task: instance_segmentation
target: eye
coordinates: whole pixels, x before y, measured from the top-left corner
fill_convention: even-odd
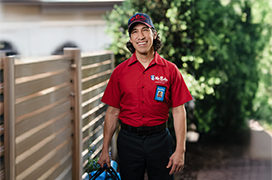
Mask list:
[[[148,31],[149,29],[148,28],[144,28],[143,31]]]
[[[132,30],[131,34],[133,34],[137,32],[136,30]]]

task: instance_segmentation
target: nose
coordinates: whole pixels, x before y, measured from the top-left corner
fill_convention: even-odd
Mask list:
[[[141,40],[145,38],[143,33],[140,31],[138,34],[138,40]]]

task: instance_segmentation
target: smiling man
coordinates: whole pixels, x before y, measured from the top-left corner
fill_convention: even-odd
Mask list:
[[[119,118],[121,122],[121,129],[119,133],[117,143],[120,171],[122,180],[143,180],[145,171],[147,171],[149,180],[173,180],[173,174],[183,169],[184,165],[185,142],[186,132],[186,112],[183,104],[193,99],[176,65],[160,57],[157,51],[161,48],[162,44],[160,38],[155,29],[152,21],[148,15],[141,13],[137,13],[130,18],[128,22],[128,30],[130,38],[127,47],[133,55],[128,59],[116,67],[112,74],[102,99],[103,102],[109,105],[105,118],[104,129],[104,138],[102,152],[98,161],[102,167],[106,162],[110,167],[109,146]],[[170,108],[172,108],[176,138],[176,147],[174,151],[172,138],[166,126]]]

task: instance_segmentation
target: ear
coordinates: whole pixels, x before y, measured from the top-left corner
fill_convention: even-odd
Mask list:
[[[155,30],[153,39],[156,39],[157,37],[157,32]]]

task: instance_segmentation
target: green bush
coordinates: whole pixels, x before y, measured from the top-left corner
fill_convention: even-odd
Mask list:
[[[254,113],[253,118],[261,121],[262,125],[267,125],[271,127],[267,127],[271,132],[272,126],[272,118],[271,114],[272,110],[272,39],[271,32],[272,23],[271,19],[272,15],[272,1],[260,0],[254,3],[252,8],[255,15],[253,21],[258,23],[262,23],[266,27],[264,33],[269,35],[265,37],[271,37],[264,39],[267,43],[261,57],[257,59],[258,63],[258,70],[260,79],[258,89],[256,96],[254,100]]]
[[[187,120],[196,124],[199,132],[213,135],[234,133],[246,129],[246,118],[253,117],[253,102],[257,90],[259,86],[258,60],[261,60],[263,49],[267,43],[267,39],[271,34],[271,27],[267,27],[259,21],[258,23],[252,22],[252,2],[240,0],[235,1],[193,0],[174,0],[170,2],[166,0],[125,0],[121,6],[115,6],[115,10],[108,13],[105,17],[108,23],[107,33],[111,36],[113,42],[109,48],[115,52],[116,64],[118,64],[131,56],[125,45],[129,39],[127,31],[127,22],[130,17],[137,12],[147,13],[152,18],[155,28],[160,34],[164,44],[160,54],[165,58],[173,62],[179,67],[190,90],[195,99],[195,103],[194,116]]]

